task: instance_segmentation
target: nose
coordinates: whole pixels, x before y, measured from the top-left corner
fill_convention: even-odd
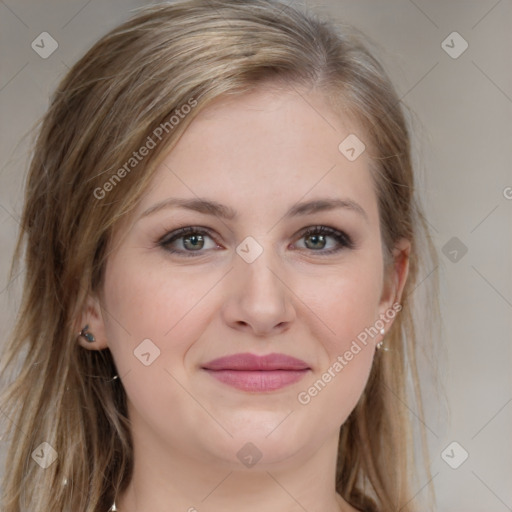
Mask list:
[[[295,309],[292,302],[293,293],[287,285],[283,271],[275,259],[271,257],[270,250],[264,250],[262,254],[250,264],[238,257],[234,264],[234,268],[228,275],[228,280],[226,284],[226,293],[227,297],[223,305],[223,313],[224,321],[232,328],[249,333],[256,336],[270,336],[288,329],[296,316]]]

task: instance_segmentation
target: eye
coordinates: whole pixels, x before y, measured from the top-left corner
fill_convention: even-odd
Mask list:
[[[201,249],[206,249],[218,247],[218,245],[214,242],[212,247],[205,247],[207,239],[213,240],[209,231],[203,228],[190,226],[188,227],[181,228],[166,235],[157,243],[170,253],[174,253],[181,254],[185,256],[193,256],[195,255],[190,253],[202,253]],[[176,248],[176,245],[181,246],[181,248]]]
[[[314,226],[308,228],[300,234],[300,238],[306,240],[305,245],[307,249],[311,249],[315,252],[319,252],[323,255],[326,255],[338,252],[346,248],[351,249],[355,246],[352,240],[346,233],[326,226]],[[327,239],[331,238],[335,240],[334,247],[324,250],[327,245]]]
[[[220,247],[214,240],[209,229],[191,226],[178,229],[167,234],[156,243],[168,252],[188,257],[199,256],[206,251]],[[305,240],[305,249],[309,249],[322,255],[327,255],[338,252],[344,249],[350,249],[354,247],[352,240],[346,233],[326,226],[312,226],[301,232],[300,238]],[[334,239],[333,247],[325,249],[328,244],[328,239]],[[210,248],[208,247],[207,240],[211,240]]]

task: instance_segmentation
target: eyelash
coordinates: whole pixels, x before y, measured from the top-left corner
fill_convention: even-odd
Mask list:
[[[168,233],[157,241],[157,245],[161,247],[166,251],[175,254],[183,255],[185,257],[197,257],[193,252],[197,252],[199,257],[206,251],[191,251],[171,249],[169,245],[175,241],[193,234],[202,236],[207,235],[215,241],[209,229],[193,226],[188,227],[184,227]],[[328,235],[335,239],[341,247],[327,250],[319,250],[309,249],[313,252],[318,252],[321,256],[325,256],[333,254],[345,249],[353,249],[354,245],[353,241],[346,233],[326,226],[312,226],[301,232],[299,239],[309,236],[316,235]]]

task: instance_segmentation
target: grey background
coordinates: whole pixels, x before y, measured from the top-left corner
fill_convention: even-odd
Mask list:
[[[306,3],[322,14],[354,24],[378,45],[378,56],[391,74],[402,98],[417,115],[417,158],[427,215],[440,256],[440,266],[433,270],[441,275],[441,300],[444,323],[443,351],[439,356],[448,410],[434,394],[428,396],[426,417],[416,420],[425,422],[439,510],[501,512],[512,509],[512,388],[511,381],[512,281],[511,262],[512,174],[512,2],[508,0],[455,1],[397,0],[375,1],[311,0]],[[8,281],[8,271],[22,205],[22,188],[27,166],[27,132],[47,108],[49,95],[67,70],[99,37],[129,16],[132,9],[151,2],[124,0],[101,2],[97,0],[48,1],[0,0],[0,122],[2,166],[0,170],[0,343],[6,338],[19,303],[22,274]],[[33,40],[46,30],[60,45],[50,57],[44,60],[30,47]],[[440,455],[452,441],[457,441],[470,455],[458,469],[452,469]],[[457,58],[450,57],[440,44],[455,30],[468,42],[468,49]],[[454,236],[468,249],[465,255],[452,243]],[[448,454],[456,461],[462,452],[457,448]],[[422,493],[426,481],[419,484],[416,492]],[[459,40],[453,42],[455,49],[460,48]]]

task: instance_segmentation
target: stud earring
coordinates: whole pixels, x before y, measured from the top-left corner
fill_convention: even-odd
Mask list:
[[[376,345],[376,349],[381,349],[384,343],[382,339],[381,341],[380,340]],[[385,330],[383,327],[380,331],[380,333],[383,337],[385,334]]]
[[[89,326],[87,325],[85,325],[83,329],[78,333],[78,335],[83,337],[87,340],[86,341],[91,343],[95,341],[95,337],[89,332],[88,331]]]

